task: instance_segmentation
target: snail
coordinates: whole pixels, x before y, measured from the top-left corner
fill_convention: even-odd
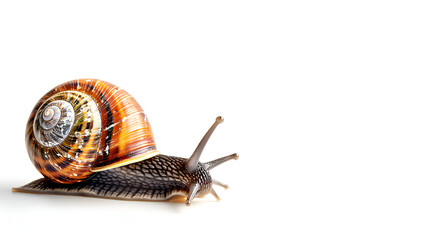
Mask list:
[[[200,156],[206,144],[216,127],[223,122],[223,117],[218,117],[203,138],[190,158],[162,155],[156,148],[151,127],[144,111],[130,94],[116,86],[104,81],[93,79],[80,79],[64,83],[52,89],[41,98],[35,106],[27,122],[25,138],[28,155],[36,168],[45,177],[13,190],[18,192],[66,194],[119,199],[128,200],[167,200],[177,195],[186,197],[185,202],[188,206],[195,197],[203,197],[210,193],[218,200],[220,200],[212,185],[217,185],[227,189],[227,185],[213,179],[208,171],[227,161],[239,158],[236,153],[205,163],[199,162]]]

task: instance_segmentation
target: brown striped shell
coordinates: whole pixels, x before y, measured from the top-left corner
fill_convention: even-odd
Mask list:
[[[83,181],[94,172],[121,166],[144,160],[159,154],[156,148],[150,124],[140,105],[135,101],[133,97],[123,90],[109,83],[93,79],[80,79],[61,84],[50,91],[41,98],[34,108],[27,123],[26,134],[26,144],[28,153],[34,165],[44,176],[57,183],[73,183]]]

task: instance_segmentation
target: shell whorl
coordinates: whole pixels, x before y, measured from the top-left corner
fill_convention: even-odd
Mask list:
[[[58,145],[62,143],[69,134],[73,126],[75,115],[74,108],[70,103],[63,100],[57,100],[55,101],[50,101],[46,106],[42,106],[37,113],[35,119],[37,119],[33,124],[33,130],[36,138],[39,143],[45,147],[53,147]]]
[[[92,79],[81,79],[68,82],[58,86],[41,98],[34,108],[27,123],[26,140],[28,153],[36,168],[46,177],[55,182],[64,183],[73,183],[83,181],[95,171],[99,171],[141,161],[159,154],[155,145],[151,128],[146,116],[140,106],[128,93],[109,83]]]

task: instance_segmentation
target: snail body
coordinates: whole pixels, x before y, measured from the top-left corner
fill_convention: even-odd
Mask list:
[[[44,177],[14,190],[24,192],[70,194],[121,199],[146,200],[166,200],[176,195],[186,196],[188,206],[194,197],[201,197],[209,193],[219,199],[213,188],[213,185],[227,186],[211,178],[209,170],[226,161],[239,158],[236,153],[207,163],[200,163],[199,158],[207,141],[214,130],[223,119],[219,116],[201,141],[191,158],[185,158],[162,155],[156,148],[152,130],[147,117],[143,110],[131,95],[118,87],[104,81],[92,79],[79,79],[62,84],[54,88],[42,97],[35,106],[28,120],[26,130],[26,141],[27,151],[34,165]]]

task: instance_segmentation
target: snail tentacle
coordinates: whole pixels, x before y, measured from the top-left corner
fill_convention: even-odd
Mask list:
[[[187,169],[191,172],[195,171],[197,168],[200,157],[204,149],[204,148],[210,137],[218,125],[224,121],[223,117],[219,116],[218,116],[213,124],[201,140],[194,152],[187,162],[186,165]]]
[[[188,206],[192,203],[191,202],[195,197],[198,191],[200,190],[201,186],[197,181],[196,183],[192,184],[189,190],[189,193],[186,201],[186,205]]]
[[[213,188],[210,190],[210,193],[215,197],[217,201],[220,201],[221,199],[218,195]]]
[[[202,163],[203,167],[207,170],[210,170],[230,160],[237,160],[239,157],[240,156],[236,153],[223,157],[210,161],[211,162]]]
[[[230,187],[228,185],[221,182],[217,180],[213,180],[212,182],[213,184],[224,188],[224,189],[228,189]]]

